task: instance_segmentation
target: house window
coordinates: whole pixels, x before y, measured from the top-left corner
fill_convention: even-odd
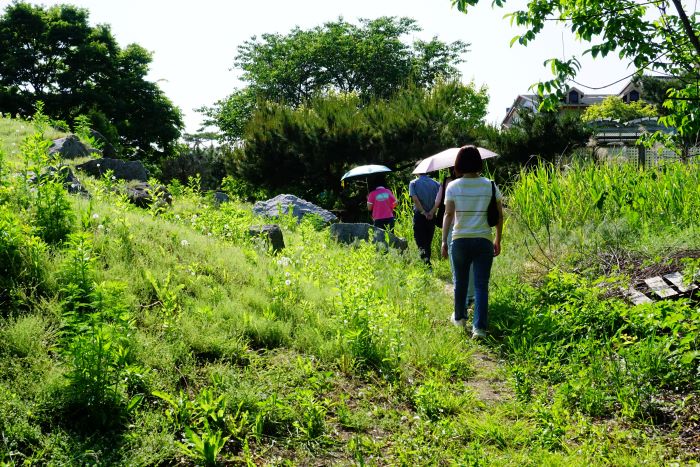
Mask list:
[[[568,100],[569,104],[578,104],[579,102],[579,93],[573,90],[569,92],[568,96]]]
[[[640,95],[638,91],[636,90],[632,90],[629,94],[629,101],[632,102],[639,101]]]

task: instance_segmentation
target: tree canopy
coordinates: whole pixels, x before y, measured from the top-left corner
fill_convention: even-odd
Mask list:
[[[327,207],[333,207],[340,190],[340,176],[352,166],[370,163],[384,164],[391,167],[410,166],[417,160],[448,147],[474,142],[486,112],[488,97],[485,89],[456,82],[438,83],[431,91],[412,86],[399,91],[389,99],[374,99],[362,106],[358,95],[336,93],[312,98],[304,105],[296,108],[268,101],[255,109],[251,122],[246,128],[243,143],[234,153],[229,163],[230,173],[257,187],[261,187],[272,192],[291,192]]]
[[[581,116],[576,112],[565,112],[561,113],[552,111],[535,112],[528,109],[519,110],[518,118],[511,127],[503,129],[492,127],[483,127],[481,137],[487,146],[499,154],[496,169],[500,176],[506,179],[513,174],[517,174],[522,166],[531,164],[534,157],[550,162],[556,162],[563,156],[577,148],[585,146],[592,132],[582,121]]]
[[[373,99],[387,99],[410,84],[420,88],[429,88],[439,81],[459,76],[456,66],[463,61],[462,55],[468,50],[465,42],[444,43],[435,38],[428,41],[415,40],[411,45],[404,42],[404,36],[421,31],[415,20],[408,18],[382,17],[374,20],[363,19],[358,26],[340,19],[311,29],[294,28],[289,34],[264,34],[259,38],[254,36],[239,47],[234,66],[242,71],[242,79],[248,84],[204,111],[230,140],[239,140],[256,104],[266,100],[295,108],[314,97],[332,92],[358,95],[361,105]]]
[[[624,122],[644,117],[655,117],[659,115],[653,105],[640,101],[626,103],[618,96],[609,96],[599,103],[588,106],[581,117],[584,122],[587,122],[598,119],[613,119]]]
[[[96,130],[106,135],[118,135],[119,141],[114,142],[122,147],[140,150],[153,157],[171,148],[179,136],[183,125],[180,111],[173,105],[156,84],[145,79],[152,59],[151,53],[135,43],[120,49],[108,25],[89,26],[89,14],[87,10],[69,5],[61,5],[48,8],[16,1],[8,6],[0,18],[0,111],[23,115],[32,115],[38,100],[45,103],[44,111],[52,118],[71,122],[80,115],[89,115]]]
[[[578,0],[529,0],[525,8],[509,14],[512,24],[526,28],[524,33],[513,38],[511,45],[516,42],[526,46],[535,39],[548,22],[562,23],[578,38],[592,45],[586,52],[595,57],[616,53],[622,58],[629,59],[640,71],[653,70],[676,77],[683,82],[682,86],[669,88],[664,104],[669,113],[662,120],[669,125],[677,128],[681,136],[696,135],[700,129],[700,97],[699,89],[700,43],[697,32],[700,28],[697,13],[688,18],[680,0],[654,0],[646,1],[624,0],[591,0],[583,2]],[[566,59],[552,59],[547,62],[552,68],[554,79],[536,85],[539,93],[545,97],[542,102],[542,109],[554,108],[567,88],[567,81],[575,77],[580,67],[577,57]],[[478,4],[480,0],[450,0],[460,11],[467,12],[469,7]],[[494,0],[493,5],[503,7],[508,0]]]

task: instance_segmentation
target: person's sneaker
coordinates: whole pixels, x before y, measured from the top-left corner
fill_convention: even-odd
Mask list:
[[[463,328],[465,328],[466,324],[466,319],[458,319],[460,320],[455,319],[454,311],[450,318],[450,322],[454,325]]]
[[[486,337],[486,335],[485,331],[482,330],[477,328],[474,328],[472,332],[472,339],[481,339]]]

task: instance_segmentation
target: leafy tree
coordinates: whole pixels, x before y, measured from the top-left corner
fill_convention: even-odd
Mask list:
[[[511,127],[504,129],[490,127],[482,128],[480,138],[486,146],[497,152],[500,156],[495,162],[497,171],[502,179],[508,179],[510,175],[517,174],[521,167],[529,164],[536,160],[542,160],[550,162],[558,162],[561,157],[571,153],[574,149],[584,146],[591,135],[591,130],[584,125],[579,114],[575,112],[561,113],[552,111],[534,112],[523,108],[519,113],[519,118]]]
[[[362,105],[373,99],[387,99],[410,84],[427,89],[440,80],[458,76],[456,65],[462,62],[462,55],[467,51],[467,44],[459,41],[448,44],[434,38],[429,41],[416,41],[410,46],[402,40],[404,36],[420,31],[415,20],[407,18],[382,17],[374,20],[361,20],[359,26],[340,19],[308,30],[295,28],[288,34],[263,34],[260,39],[254,37],[239,46],[234,65],[243,71],[242,78],[248,84],[212,107],[201,109],[222,131],[228,140],[239,140],[254,108],[265,100],[296,107],[316,96],[334,92],[357,94]]]
[[[700,57],[700,40],[697,32],[700,28],[699,15],[687,16],[680,0],[655,0],[640,2],[633,0],[554,0],[548,1],[528,0],[526,8],[509,14],[513,24],[526,29],[524,33],[513,38],[512,43],[527,45],[539,34],[549,21],[564,24],[578,38],[592,45],[586,52],[595,57],[615,52],[622,58],[629,59],[640,70],[651,69],[676,77],[682,82],[682,86],[669,88],[664,104],[669,113],[662,119],[668,124],[677,128],[681,137],[698,134],[700,127],[700,97],[698,88]],[[552,59],[548,61],[555,77],[551,80],[537,85],[538,92],[545,97],[542,102],[542,109],[553,109],[568,87],[566,81],[575,77],[581,65],[575,56],[569,59]],[[450,0],[460,11],[467,12],[469,6],[476,5],[480,0]],[[503,7],[508,0],[494,0],[493,5]],[[668,8],[671,3],[676,14]]]
[[[32,114],[37,101],[45,102],[45,112],[52,118],[70,122],[82,114],[90,116],[95,129],[107,136],[118,134],[120,146],[138,149],[153,157],[169,151],[179,136],[183,124],[181,115],[155,83],[145,80],[152,59],[151,54],[139,45],[133,44],[120,48],[107,25],[89,26],[87,10],[68,5],[61,5],[48,8],[17,1],[8,6],[0,18],[0,111],[24,115]]]
[[[431,91],[412,86],[398,92],[390,99],[374,99],[364,105],[356,94],[332,93],[310,99],[307,104],[296,108],[273,102],[262,103],[253,113],[250,124],[246,128],[243,142],[229,161],[229,171],[232,175],[272,192],[291,192],[329,207],[339,198],[341,175],[355,164],[378,163],[392,167],[411,166],[415,161],[445,148],[475,141],[476,129],[485,117],[488,98],[485,89],[453,82],[437,84]]]
[[[613,119],[624,122],[643,117],[654,117],[658,115],[656,109],[651,105],[641,101],[626,103],[618,96],[609,96],[599,103],[588,106],[581,117],[584,122],[587,122],[598,119]]]

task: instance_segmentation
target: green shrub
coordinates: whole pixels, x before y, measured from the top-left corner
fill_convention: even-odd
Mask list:
[[[10,209],[8,205],[0,205],[0,302],[14,302],[12,290],[17,287],[30,289],[43,285],[46,272],[47,259],[46,245],[41,239],[33,235],[28,227]]]
[[[63,242],[74,229],[75,217],[66,192],[61,181],[48,179],[39,183],[35,203],[35,222],[38,234],[43,240],[49,244],[57,244]]]
[[[253,113],[247,126],[240,147],[233,151],[229,159],[229,175],[240,181],[233,188],[245,195],[256,194],[250,188],[259,187],[271,194],[291,193],[329,208],[340,193],[340,177],[352,166],[376,162],[392,167],[408,164],[447,147],[460,145],[475,138],[474,129],[485,115],[485,107],[488,100],[484,89],[478,89],[473,83],[465,85],[455,81],[440,83],[430,90],[410,86],[397,92],[389,99],[364,102],[355,94],[319,95],[297,108],[271,102],[261,102]]]
[[[133,345],[132,337],[134,322],[123,299],[124,285],[103,283],[96,286],[90,296],[91,300],[86,309],[81,313],[68,312],[65,317],[64,332],[65,340],[61,345],[68,364],[67,378],[69,382],[68,407],[80,409],[84,416],[83,422],[88,426],[99,428],[118,426],[140,402],[144,388],[144,370],[136,365],[133,354]]]
[[[10,355],[14,358],[30,358],[42,355],[46,352],[46,347],[51,339],[51,332],[47,328],[47,324],[41,316],[35,315],[29,315],[11,319],[0,328],[0,349],[4,349]]]

